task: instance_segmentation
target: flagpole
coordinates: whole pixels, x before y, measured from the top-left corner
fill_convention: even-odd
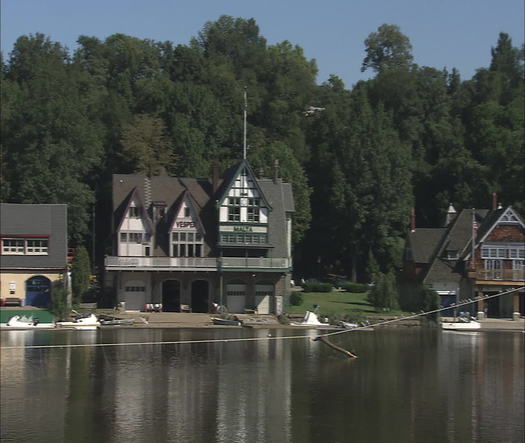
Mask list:
[[[472,208],[472,237],[471,258],[471,267],[472,271],[475,271],[475,256],[474,258],[475,250],[475,244],[476,230],[477,232],[476,225],[477,225],[475,217],[475,208]]]
[[[245,161],[246,157],[247,153],[246,154],[247,149],[246,142],[247,122],[247,97],[246,86],[244,89],[244,102],[243,123],[244,124],[243,131],[243,158]]]

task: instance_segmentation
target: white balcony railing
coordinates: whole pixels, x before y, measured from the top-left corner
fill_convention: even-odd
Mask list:
[[[192,268],[199,268],[211,270],[217,270],[217,258],[197,257],[130,257],[108,256],[105,261],[105,266],[107,270],[112,270],[118,268],[127,268],[131,269],[136,268],[145,269],[166,268],[174,269],[177,268],[183,269]]]
[[[290,260],[287,258],[248,258],[226,257],[219,258],[201,257],[130,257],[108,256],[105,261],[105,267],[107,271],[116,270],[186,270],[191,269],[213,271],[221,269],[226,270],[260,269],[283,270],[288,270],[290,266]]]

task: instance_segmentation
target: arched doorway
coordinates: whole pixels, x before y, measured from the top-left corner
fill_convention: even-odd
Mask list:
[[[191,303],[191,308],[192,312],[205,313],[209,311],[209,283],[204,280],[197,280],[192,282]]]
[[[180,301],[180,282],[176,280],[165,280],[162,285],[162,299],[163,311],[168,312],[181,312]]]
[[[38,307],[46,307],[50,304],[51,300],[51,283],[49,279],[43,276],[35,276],[26,280],[26,290],[25,305],[28,305]]]

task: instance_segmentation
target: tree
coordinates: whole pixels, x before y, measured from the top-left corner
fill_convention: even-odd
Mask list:
[[[368,297],[369,301],[377,308],[387,311],[393,310],[398,308],[398,293],[396,283],[395,273],[391,270],[385,274],[381,273],[376,274],[376,279]]]
[[[53,282],[51,297],[51,301],[49,309],[55,316],[57,320],[65,320],[68,316],[70,311],[70,307],[68,303],[68,293],[67,289],[64,285],[62,280]]]
[[[88,291],[90,287],[90,281],[91,267],[88,252],[84,246],[79,246],[76,250],[72,264],[71,277],[71,281],[73,297],[73,303],[76,304],[82,301],[82,299]]]
[[[143,173],[149,176],[158,174],[162,171],[174,171],[176,158],[170,141],[166,134],[166,129],[164,124],[160,118],[145,114],[141,114],[136,116],[131,124],[127,125],[123,128],[121,141],[122,149],[120,154],[125,164],[128,164],[132,172],[137,173]]]
[[[380,74],[388,70],[397,69],[405,69],[409,68],[413,58],[411,53],[412,47],[408,37],[401,33],[400,28],[396,25],[382,24],[376,32],[371,33],[365,41],[365,45],[366,57],[364,58],[361,70],[363,72],[370,68]]]
[[[2,142],[4,150],[4,161],[10,165],[18,165],[7,171],[5,179],[9,182],[8,201],[23,203],[65,203],[69,204],[68,217],[68,230],[71,241],[81,241],[86,234],[90,208],[93,200],[93,192],[87,184],[92,171],[100,162],[102,149],[99,125],[91,120],[93,113],[89,100],[89,88],[84,87],[82,74],[71,64],[66,50],[43,35],[37,34],[33,36],[23,36],[18,39],[11,54],[5,74],[10,86],[6,91],[9,110],[2,118]]]

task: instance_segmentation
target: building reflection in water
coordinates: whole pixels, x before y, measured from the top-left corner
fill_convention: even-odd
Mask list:
[[[297,340],[194,344],[3,350],[1,354],[1,440],[44,441],[82,441],[127,442],[131,441],[254,442],[289,442],[344,441],[350,435],[354,441],[422,442],[427,441],[519,441],[523,433],[524,362],[523,333],[445,333],[440,330],[412,330],[358,332],[333,338],[334,342],[359,354],[361,358],[349,361],[329,348],[307,338]],[[268,330],[107,329],[99,331],[9,331],[1,335],[2,346],[19,346],[35,344],[153,342],[188,340],[224,339],[252,335],[265,338]],[[289,335],[290,331],[271,331],[271,335]]]

